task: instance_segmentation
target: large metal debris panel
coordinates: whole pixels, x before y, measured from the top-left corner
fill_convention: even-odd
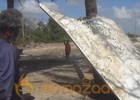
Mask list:
[[[50,11],[47,7],[40,3],[40,7],[52,18],[63,28],[72,39],[79,48],[91,63],[96,69],[102,77],[112,89],[118,97],[119,99],[124,100],[140,100],[140,57],[139,53],[121,28],[113,21],[104,17],[96,17],[89,20],[84,20],[78,21],[78,20],[66,17],[63,15],[53,11]]]

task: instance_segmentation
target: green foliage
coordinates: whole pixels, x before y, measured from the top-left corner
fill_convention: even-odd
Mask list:
[[[64,30],[57,24],[56,25],[56,21],[55,23],[52,19],[49,19],[47,26],[48,32],[48,37],[49,35],[48,40],[49,38],[50,42],[61,42],[65,40],[70,40],[69,36],[68,36]]]
[[[57,42],[63,42],[65,40],[71,40],[64,30],[55,22],[51,19],[49,19],[47,24],[46,24],[41,21],[39,21],[35,27],[30,26],[32,25],[25,27],[25,29],[24,44],[35,43],[48,43],[52,42],[50,43]],[[20,34],[17,40],[19,44],[23,43],[23,39],[22,34]]]
[[[130,38],[137,37],[137,35],[136,34],[128,33],[127,34]]]
[[[137,38],[138,37],[140,36],[138,34],[128,33],[127,34],[132,42],[137,42],[138,41]]]

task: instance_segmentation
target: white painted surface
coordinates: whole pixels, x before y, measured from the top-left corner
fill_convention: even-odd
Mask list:
[[[58,13],[50,11],[47,7],[41,4],[40,3],[40,7],[51,17],[62,27],[73,40],[75,43],[83,53],[96,69],[100,74],[103,78],[109,85],[118,97],[122,100],[140,100],[140,57],[139,53],[120,27],[113,21],[104,17],[98,17],[88,20],[77,21],[77,20],[70,18],[64,16]]]

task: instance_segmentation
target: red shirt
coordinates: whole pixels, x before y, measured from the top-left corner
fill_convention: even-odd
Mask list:
[[[71,52],[71,48],[70,44],[67,44],[66,42],[65,47],[65,52],[70,53]]]

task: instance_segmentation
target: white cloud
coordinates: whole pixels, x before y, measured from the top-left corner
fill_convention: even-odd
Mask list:
[[[41,9],[36,1],[37,0],[24,0],[26,1],[22,2],[22,6],[18,6],[18,9],[25,14],[36,15],[40,15],[44,14],[43,10]],[[54,3],[42,2],[40,2],[47,6],[50,10],[57,11],[59,11],[59,7]]]
[[[140,33],[140,6],[138,6],[138,4],[136,5],[132,8],[131,9],[127,9],[127,8],[123,6],[119,8],[120,7],[109,7],[111,8],[107,7],[103,7],[100,5],[99,4],[98,9],[99,15],[107,17],[114,20],[116,22],[126,31],[124,32],[128,32],[135,33],[135,25],[136,27],[136,32],[137,34]],[[135,12],[137,13],[136,17],[134,13]],[[136,20],[136,25],[135,23]]]
[[[73,4],[82,4],[83,5],[85,1],[86,0],[67,0],[68,3]]]
[[[117,18],[122,19],[130,19],[131,17],[131,10],[129,10],[124,7],[119,8],[115,7],[113,7],[114,12],[114,16]]]
[[[135,6],[136,8],[140,8],[140,3],[136,3]]]
[[[47,6],[50,10],[58,12],[60,11],[59,7],[56,3],[52,2],[40,2]]]
[[[126,32],[130,32],[135,33],[135,27],[136,29],[136,33],[138,34],[139,33],[140,35],[140,4],[138,3],[136,4],[135,4],[133,8],[129,9],[126,9],[126,7],[116,8],[118,7],[113,7],[114,18],[117,18],[115,20],[122,26],[125,31]]]
[[[38,14],[42,13],[41,10],[38,5],[36,1],[34,0],[27,0],[23,2],[22,1],[22,6],[19,6],[18,8],[21,12],[29,14]]]

